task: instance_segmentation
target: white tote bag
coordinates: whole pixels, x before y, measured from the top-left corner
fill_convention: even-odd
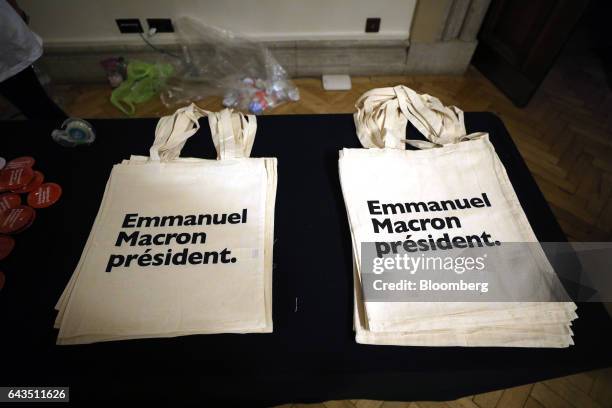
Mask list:
[[[272,332],[272,252],[274,207],[276,188],[276,158],[249,158],[256,130],[256,118],[225,110],[218,113],[206,112],[192,104],[159,121],[149,158],[133,156],[130,160],[114,166],[95,222],[79,263],[56,307],[59,312],[55,324],[59,329],[58,344],[74,344],[147,337],[164,337],[202,333]],[[199,128],[198,119],[207,115],[219,160],[178,158],[185,143]]]
[[[409,88],[398,86],[369,91],[358,100],[355,121],[358,137],[365,149],[345,149],[340,152],[339,168],[342,188],[351,230],[355,263],[355,326],[358,342],[370,344],[426,345],[566,347],[571,343],[570,321],[577,317],[573,302],[403,302],[367,301],[363,298],[361,254],[361,244],[365,242],[395,242],[409,238],[413,241],[435,239],[445,232],[465,236],[488,234],[488,239],[502,243],[538,243],[505,171],[486,133],[466,134],[462,111],[455,107],[445,107],[434,97],[418,94]],[[553,300],[556,295],[565,291],[539,245],[527,245],[528,252],[516,270],[513,290],[523,292],[527,298]],[[409,213],[395,214],[396,203],[433,203],[471,197],[479,198],[478,205],[472,208],[438,210],[434,206]],[[456,217],[460,222],[456,229],[436,230],[421,228],[401,232],[388,226],[411,219],[419,220],[432,217]],[[412,123],[429,141],[404,140],[407,122]],[[421,150],[404,150],[407,143]],[[385,214],[383,208],[393,210]],[[388,219],[390,223],[380,227]]]

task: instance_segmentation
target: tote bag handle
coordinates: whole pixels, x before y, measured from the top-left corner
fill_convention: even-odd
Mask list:
[[[406,144],[422,149],[437,147],[462,141],[478,138],[486,134],[482,132],[466,135],[463,111],[454,106],[444,106],[439,99],[427,94],[419,94],[405,86],[401,85],[393,87],[373,89],[363,94],[356,103],[357,112],[353,115],[358,137],[362,145],[367,148],[385,148],[404,149]],[[404,139],[408,120],[428,141],[412,140]]]
[[[250,156],[257,128],[256,115],[245,115],[239,112],[233,112],[229,109],[225,109],[217,113],[209,113],[209,124],[218,159],[242,158]]]
[[[211,112],[200,108],[194,104],[178,109],[174,114],[160,118],[156,128],[154,142],[150,149],[150,161],[170,161],[178,158],[188,138],[195,134],[200,128],[198,119],[207,115],[214,145],[217,152],[217,159],[221,160],[225,159],[249,157],[252,149],[257,128],[256,116],[252,115],[245,115],[239,112],[235,112],[230,109],[225,109],[219,112]]]

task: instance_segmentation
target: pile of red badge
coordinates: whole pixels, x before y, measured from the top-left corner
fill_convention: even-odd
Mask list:
[[[15,245],[15,240],[11,235],[20,233],[31,226],[36,217],[35,209],[46,208],[58,201],[62,193],[61,187],[55,183],[44,183],[44,175],[39,171],[34,170],[33,166],[35,162],[34,158],[26,156],[13,159],[7,163],[4,159],[0,157],[0,260],[5,259],[12,251]],[[0,270],[0,291],[3,287],[6,277]],[[22,198],[20,194],[24,194],[26,205],[22,203]]]

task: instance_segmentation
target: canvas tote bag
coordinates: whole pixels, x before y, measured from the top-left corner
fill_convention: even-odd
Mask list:
[[[58,313],[55,325],[59,329],[58,344],[76,344],[136,338],[177,336],[190,334],[272,332],[272,254],[274,207],[276,188],[276,158],[249,158],[256,131],[256,118],[225,110],[218,113],[204,111],[193,104],[159,120],[149,158],[136,156],[113,167],[98,214],[78,265],[56,306]],[[198,118],[208,116],[218,160],[179,157],[186,140],[199,130]]]
[[[340,153],[339,168],[342,188],[351,230],[355,265],[355,325],[357,342],[368,344],[549,347],[565,347],[572,344],[571,320],[577,318],[573,302],[540,301],[536,302],[369,302],[363,299],[361,255],[361,243],[403,240],[407,233],[385,230],[374,232],[372,220],[388,217],[394,222],[414,218],[455,216],[461,220],[461,228],[451,231],[409,231],[410,238],[416,241],[447,232],[475,235],[485,232],[501,243],[528,242],[533,244],[537,241],[504,169],[486,133],[466,134],[462,111],[455,107],[444,107],[438,99],[428,95],[420,95],[405,86],[370,90],[357,101],[355,117],[358,139],[366,149],[343,149]],[[552,294],[566,293],[539,245],[529,245],[527,254],[521,254],[520,267],[515,269],[517,288],[537,299],[556,299]],[[373,215],[367,202],[386,203],[438,202],[445,200],[484,196],[491,204],[486,207],[405,214]],[[405,140],[407,122],[412,123],[429,141]],[[421,150],[404,150],[407,143]]]

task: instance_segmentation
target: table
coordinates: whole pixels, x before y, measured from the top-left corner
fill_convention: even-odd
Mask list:
[[[336,399],[444,400],[612,365],[612,323],[601,304],[580,304],[575,325],[575,346],[565,349],[467,348],[428,348],[356,345],[352,328],[352,269],[349,231],[338,176],[338,151],[343,147],[359,147],[351,115],[261,116],[252,155],[277,157],[279,174],[275,226],[273,302],[274,334],[198,335],[168,339],[135,340],[79,346],[55,346],[54,306],[76,265],[96,215],[112,165],[134,154],[146,155],[153,139],[157,119],[91,120],[99,136],[91,147],[67,148],[55,144],[49,135],[57,123],[41,121],[0,122],[0,155],[8,159],[23,155],[35,156],[37,169],[64,188],[63,198],[55,206],[40,210],[33,226],[16,237],[17,245],[10,257],[0,263],[8,281],[0,296],[0,351],[1,355],[0,385],[70,385],[72,401],[110,400],[197,401],[217,406],[267,406],[289,402],[312,402]],[[565,237],[500,119],[491,113],[465,113],[468,132],[487,130],[540,241],[564,241]],[[186,144],[183,155],[210,158],[216,157],[207,124]],[[416,129],[408,127],[408,138],[417,138]]]

